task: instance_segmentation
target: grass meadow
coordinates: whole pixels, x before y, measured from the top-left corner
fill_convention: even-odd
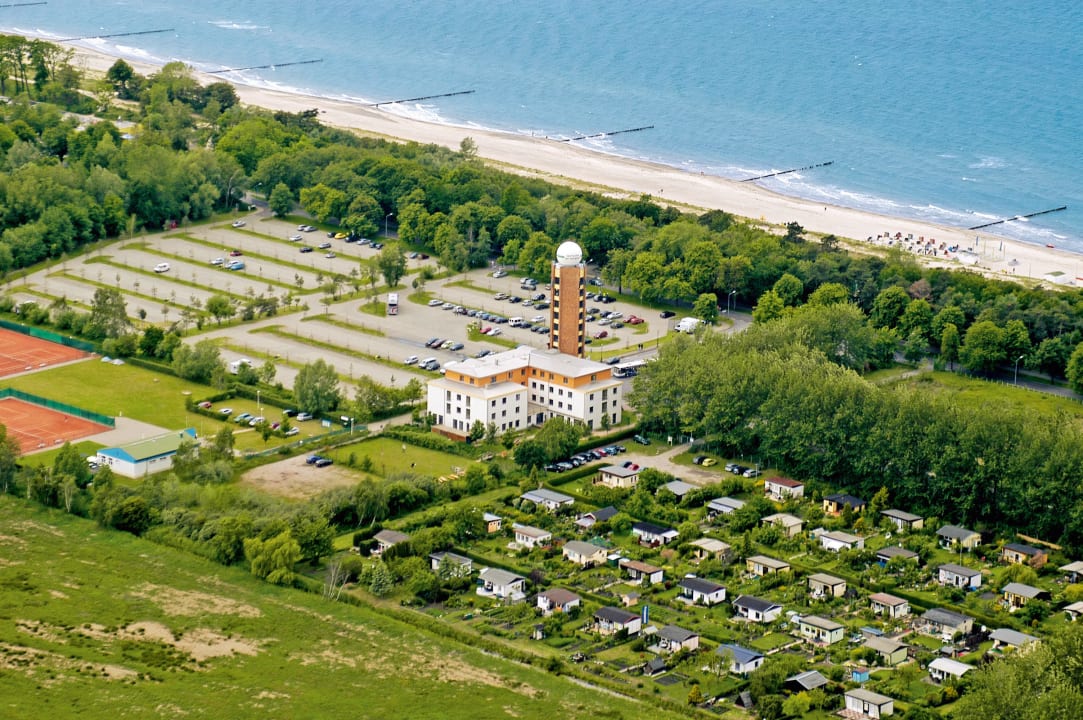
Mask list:
[[[364,607],[329,602],[315,595],[279,588],[255,580],[242,568],[226,568],[125,534],[100,529],[94,523],[0,496],[0,653],[0,717],[107,718],[122,716],[145,718],[343,718],[597,718],[674,717],[665,712],[443,639]]]

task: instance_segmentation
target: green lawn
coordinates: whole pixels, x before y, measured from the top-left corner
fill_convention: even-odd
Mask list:
[[[446,476],[458,470],[463,470],[474,461],[468,458],[419,447],[389,438],[377,437],[340,447],[324,454],[334,459],[336,463],[345,464],[352,453],[354,455],[358,466],[367,455],[373,463],[372,472],[385,477],[400,472],[408,472],[436,477]]]
[[[596,717],[601,718],[678,717],[672,714],[435,636],[369,608],[328,602],[317,596],[258,582],[243,568],[227,568],[121,533],[100,529],[92,522],[27,505],[6,495],[0,498],[0,522],[6,537],[0,548],[0,658],[0,716],[113,719],[119,713],[132,717],[230,720],[250,717],[364,718],[509,718]]]
[[[194,418],[185,409],[186,392],[198,399],[214,392],[210,388],[174,377],[126,364],[118,366],[93,360],[89,360],[6,380],[5,385],[37,395],[63,401],[73,405],[115,417],[121,415],[168,428],[180,428],[192,423]]]
[[[944,393],[951,396],[962,405],[977,408],[990,404],[1015,406],[1045,413],[1065,412],[1074,417],[1083,419],[1083,404],[1073,399],[1016,387],[1006,383],[989,381],[948,372],[931,372],[907,381],[924,390]]]

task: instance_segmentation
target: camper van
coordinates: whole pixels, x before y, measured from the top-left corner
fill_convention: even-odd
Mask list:
[[[252,367],[253,364],[251,360],[246,358],[243,358],[236,360],[229,363],[229,372],[232,374],[237,375],[240,371],[242,367]]]

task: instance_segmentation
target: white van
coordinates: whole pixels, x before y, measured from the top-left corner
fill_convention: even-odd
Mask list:
[[[691,334],[695,332],[701,322],[699,319],[691,317],[686,317],[679,321],[674,328],[676,331]]]
[[[509,325],[512,327],[521,327],[524,323],[524,319],[521,317],[513,317],[509,319]]]
[[[436,358],[432,357],[428,357],[423,359],[419,361],[419,366],[424,367],[438,362]]]

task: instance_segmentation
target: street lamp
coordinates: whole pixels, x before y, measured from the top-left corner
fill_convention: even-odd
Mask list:
[[[257,388],[257,414],[262,416],[261,397],[261,391]]]
[[[736,289],[729,291],[727,298],[727,312],[732,312],[732,309],[735,308],[735,301],[733,301],[733,296],[737,293]]]
[[[1018,381],[1018,370],[1019,362],[1025,358],[1025,355],[1021,355],[1015,360],[1014,371],[1014,379],[1013,384],[1017,385]]]
[[[385,217],[385,237],[389,237],[389,219],[394,216],[394,213],[388,213]]]

